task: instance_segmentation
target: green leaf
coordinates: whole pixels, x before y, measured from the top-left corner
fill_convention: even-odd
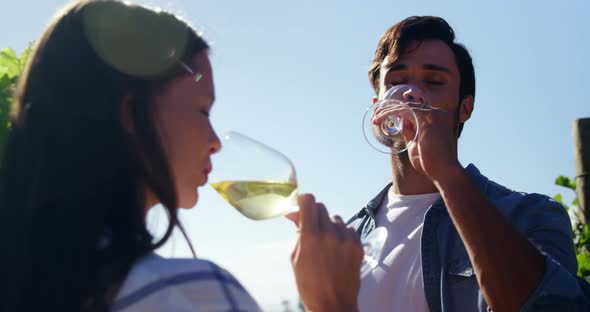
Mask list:
[[[576,196],[572,202],[572,205],[577,206],[578,208],[579,204],[578,199]]]
[[[0,92],[3,92],[11,87],[11,86],[15,81],[15,79],[13,78],[8,77],[8,75],[4,74],[6,75],[0,75]]]
[[[585,245],[590,242],[590,225],[586,223],[586,224],[583,225],[583,228],[580,234],[580,244]]]
[[[6,139],[11,127],[10,116],[9,117],[11,103],[13,100],[13,94],[15,87],[15,85],[24,67],[27,58],[29,57],[30,49],[27,49],[22,53],[20,59],[17,55],[15,51],[9,48],[0,49],[0,157],[3,153],[3,150]]]
[[[585,277],[590,276],[590,254],[586,253],[580,253],[576,256],[578,263],[578,275],[582,277]]]
[[[566,179],[570,179],[564,176],[558,176],[555,180],[555,184],[561,186],[565,186],[568,184],[564,181],[566,181]]]
[[[9,48],[5,48],[0,51],[0,76],[6,75],[10,78],[17,77],[20,73],[20,61],[15,52],[15,51]]]
[[[555,181],[555,184],[561,186],[574,190],[576,189],[576,185],[575,181],[565,176],[558,176]]]

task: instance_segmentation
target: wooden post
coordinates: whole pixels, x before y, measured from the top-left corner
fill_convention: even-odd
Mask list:
[[[590,222],[590,178],[589,174],[590,170],[590,118],[583,118],[573,121],[574,149],[576,168],[576,178],[575,178],[577,185],[576,192],[580,209],[584,218],[583,222]]]

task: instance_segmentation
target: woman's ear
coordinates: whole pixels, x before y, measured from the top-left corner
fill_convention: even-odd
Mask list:
[[[132,116],[133,116],[132,109],[132,95],[125,95],[121,101],[120,110],[120,120],[122,128],[130,135],[133,136],[135,135],[135,127],[134,122]]]
[[[461,105],[459,115],[459,122],[463,123],[470,119],[472,113],[474,108],[474,100],[473,96],[469,95],[470,96],[465,96],[461,102]]]

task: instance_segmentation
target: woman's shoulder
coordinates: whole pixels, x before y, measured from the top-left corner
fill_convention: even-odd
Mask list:
[[[164,258],[154,254],[150,254],[136,263],[130,271],[119,292],[112,308],[113,311],[194,311],[199,310],[218,311],[260,311],[259,307],[248,293],[232,274],[210,261],[199,259],[172,259]]]
[[[159,279],[166,277],[176,276],[180,274],[187,274],[199,272],[210,272],[216,268],[218,268],[218,266],[212,262],[207,260],[191,258],[165,258],[153,253],[151,253],[141,259],[133,266],[128,275],[127,280],[139,279],[143,281],[154,279]]]

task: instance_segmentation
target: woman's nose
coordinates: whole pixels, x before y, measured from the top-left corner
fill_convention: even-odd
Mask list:
[[[210,137],[210,154],[212,154],[216,153],[221,149],[222,145],[220,140],[215,131],[212,131],[212,133]]]

